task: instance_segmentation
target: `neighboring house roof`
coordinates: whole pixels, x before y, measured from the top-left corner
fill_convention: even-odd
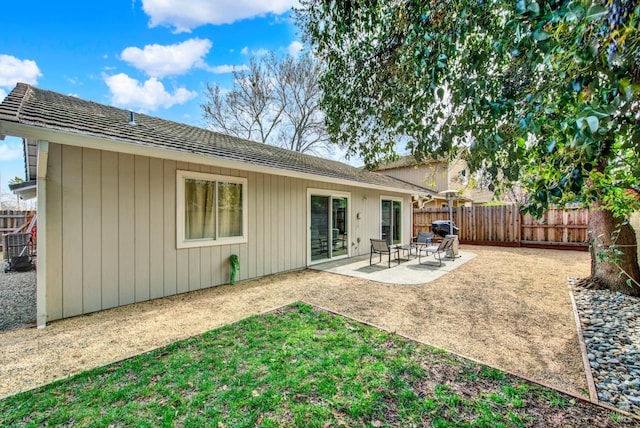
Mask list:
[[[421,165],[425,165],[438,162],[444,162],[437,160],[425,160],[419,161],[412,155],[406,155],[400,157],[395,161],[379,164],[375,171],[381,171],[395,169],[411,167],[416,167]]]
[[[9,189],[15,194],[25,199],[30,199],[35,198],[37,194],[36,181],[34,180],[30,180],[24,182],[13,184],[8,185]]]
[[[203,163],[220,164],[226,167],[282,175],[293,176],[407,193],[422,192],[422,187],[402,182],[393,178],[361,169],[336,161],[320,158],[195,127],[142,114],[134,114],[129,111],[34,87],[20,82],[0,105],[0,134],[12,135],[34,140],[38,139],[106,150],[136,153],[131,147],[143,147],[149,156]]]

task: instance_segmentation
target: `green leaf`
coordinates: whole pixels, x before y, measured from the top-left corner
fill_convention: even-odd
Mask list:
[[[606,8],[598,4],[593,4],[587,11],[585,18],[588,20],[594,20],[599,19],[607,15],[608,12]]]
[[[543,41],[548,39],[551,38],[551,35],[541,30],[536,30],[532,35],[534,40],[539,41]]]
[[[442,88],[438,88],[437,91],[437,95],[440,100],[442,100],[444,96],[444,89]]]
[[[547,151],[550,155],[551,154],[555,151],[556,146],[556,142],[555,140],[551,140],[547,145]]]
[[[588,116],[586,119],[588,125],[590,130],[592,133],[596,133],[598,131],[599,125],[599,119],[595,116]]]
[[[531,12],[535,15],[539,15],[540,13],[540,9],[539,5],[535,2],[532,2],[532,3],[528,5],[527,10]]]

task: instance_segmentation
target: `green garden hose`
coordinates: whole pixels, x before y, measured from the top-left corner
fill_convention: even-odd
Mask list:
[[[236,280],[237,273],[240,268],[239,258],[236,254],[232,254],[231,256],[230,254],[231,272],[231,281],[230,281],[232,285],[235,284]]]

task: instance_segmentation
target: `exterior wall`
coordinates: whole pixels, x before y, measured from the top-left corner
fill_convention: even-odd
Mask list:
[[[350,192],[350,256],[369,254],[369,238],[380,236],[380,195],[403,197],[403,241],[409,242],[411,231],[411,196],[360,188],[251,172],[62,145],[50,143],[47,164],[46,209],[46,308],[48,321],[228,283],[230,275],[229,255],[238,254],[241,266],[238,279],[243,280],[307,267],[307,188]],[[202,248],[176,249],[176,173],[177,169],[248,178],[248,242],[244,244],[222,245]]]
[[[468,178],[464,179],[461,175],[461,171],[467,168],[466,162],[460,159],[452,161],[448,168],[446,164],[442,162],[433,162],[426,165],[422,165],[415,167],[408,167],[379,171],[384,174],[414,184],[429,188],[435,192],[439,192],[451,189],[462,190],[462,196],[473,200],[473,204],[483,204],[489,202],[493,199],[494,194],[487,189],[473,188],[467,188],[468,184]],[[444,201],[437,200],[423,207],[441,207],[443,202]]]
[[[437,192],[448,188],[448,173],[446,165],[440,162],[436,162],[425,165],[417,167],[408,167],[378,171],[380,173],[411,183],[431,189]]]

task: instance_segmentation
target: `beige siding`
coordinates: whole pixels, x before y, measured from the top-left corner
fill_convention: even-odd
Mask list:
[[[62,151],[63,158],[62,163],[62,279],[62,311],[63,317],[69,317],[83,313],[83,268],[82,203],[82,163],[82,149],[77,147],[63,146]]]
[[[163,197],[163,233],[164,283],[164,295],[169,296],[177,293],[177,264],[176,233],[175,219],[176,213],[175,203],[176,193],[176,183],[175,172],[177,168],[177,164],[175,161],[163,160],[163,182],[164,186]]]
[[[118,271],[118,232],[119,228],[118,168],[118,154],[111,152],[101,152],[101,181],[100,185],[101,193],[101,283],[102,307],[106,309],[118,306],[119,302],[118,286],[119,282]]]
[[[135,287],[135,302],[145,301],[150,299],[150,280],[149,276],[150,250],[150,221],[149,198],[150,194],[149,189],[149,157],[134,156],[134,178],[135,182],[134,193],[134,221]]]
[[[46,297],[47,315],[49,319],[58,319],[63,317],[62,310],[63,301],[62,286],[62,162],[61,145],[50,144],[47,162],[47,185],[46,190],[47,194],[46,221],[47,268]]]
[[[189,291],[189,249],[177,249],[177,293],[183,293]],[[177,164],[177,169],[182,170],[188,170],[189,163],[179,162]],[[175,202],[172,208],[175,213]],[[175,181],[175,170],[174,172],[174,183]],[[174,185],[174,195],[175,193],[175,183]],[[175,226],[174,224],[174,236],[175,234]]]
[[[351,227],[348,243],[352,256],[369,253],[369,239],[380,235],[380,191],[299,179],[87,149],[68,147],[52,143],[49,150],[47,192],[47,320],[52,320],[202,288],[228,283],[230,278],[229,255],[238,253],[241,266],[238,279],[243,280],[306,267],[307,261],[307,189],[323,189],[351,193],[350,208],[347,214]],[[248,243],[176,250],[176,170],[189,170],[248,178]],[[410,197],[404,196],[404,241],[409,242],[411,232]],[[385,196],[403,197],[384,192]]]
[[[118,256],[119,256],[117,269],[119,274],[118,287],[119,305],[131,304],[135,302],[135,225],[134,221],[135,207],[134,180],[134,156],[120,153],[118,165],[118,176],[119,180],[118,189],[118,195],[119,199],[118,204],[119,209],[118,214],[118,221],[119,225],[118,232]]]
[[[149,286],[150,298],[155,298],[162,297],[165,289],[164,278],[164,250],[163,246],[165,241],[164,234],[165,230],[164,225],[164,190],[163,186],[164,180],[164,168],[162,160],[151,158],[149,165],[149,231],[154,231],[149,236]]]
[[[101,239],[101,159],[99,151],[88,149],[82,149],[82,232],[83,236],[82,249],[91,248],[93,251],[84,251],[82,257],[83,265],[82,269],[83,297],[82,312],[92,312],[102,309],[101,271],[102,259],[101,252],[102,248]]]

